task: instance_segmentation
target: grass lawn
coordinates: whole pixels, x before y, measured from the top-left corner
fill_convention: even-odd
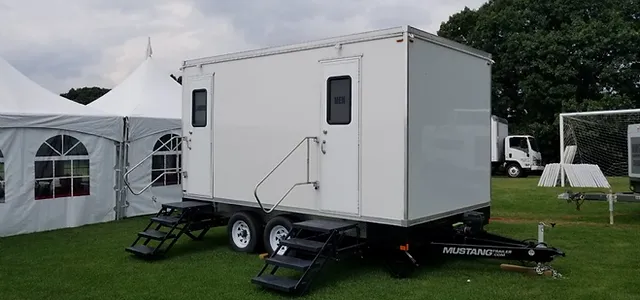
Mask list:
[[[498,268],[503,261],[474,259],[444,261],[435,266],[424,267],[410,279],[399,280],[390,278],[382,267],[373,262],[356,259],[329,264],[304,298],[317,299],[547,299],[640,299],[640,286],[637,282],[640,271],[640,204],[616,204],[616,225],[608,225],[608,208],[606,203],[586,202],[578,212],[575,206],[555,198],[563,189],[537,187],[537,178],[515,179],[493,178],[492,222],[488,227],[489,231],[518,238],[536,238],[537,221],[556,222],[556,227],[546,231],[545,238],[548,243],[565,251],[568,257],[558,259],[552,264],[565,278],[555,279],[503,271]],[[194,242],[185,238],[172,249],[167,259],[155,262],[145,262],[133,258],[123,250],[147,223],[147,218],[136,218],[116,222],[5,238],[0,238],[0,299],[208,299],[282,299],[282,295],[262,290],[250,283],[250,278],[256,274],[264,263],[255,255],[235,253],[229,250],[224,227],[212,230],[202,242]],[[626,191],[625,180],[611,179],[617,191]]]

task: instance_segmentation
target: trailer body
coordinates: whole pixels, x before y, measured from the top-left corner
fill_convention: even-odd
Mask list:
[[[326,263],[345,255],[378,256],[395,276],[408,276],[421,259],[447,255],[526,260],[538,263],[538,269],[563,252],[539,242],[521,241],[490,234],[483,229],[490,217],[490,132],[491,59],[490,55],[406,26],[304,43],[185,61],[183,65],[183,124],[182,151],[183,201],[166,204],[126,250],[140,257],[154,258],[164,255],[183,234],[195,240],[202,239],[210,228],[226,224],[230,247],[235,251],[250,253],[264,248],[268,252],[264,266],[250,282],[266,288],[303,294]],[[298,279],[276,275],[280,267],[301,271]],[[148,243],[153,239],[159,241],[156,247]],[[170,227],[168,231],[157,231],[161,226]]]
[[[489,138],[490,122],[491,64],[489,55],[410,27],[400,27],[305,43],[184,61],[183,68],[183,128],[188,147],[183,150],[184,198],[247,206],[258,206],[253,194],[255,186],[303,137],[318,137],[318,142],[312,143],[309,155],[309,172],[311,179],[319,182],[319,189],[303,186],[294,189],[276,210],[402,226],[421,223],[490,206]],[[305,181],[307,158],[305,151],[298,149],[264,181],[259,193],[265,206],[272,206],[293,184]],[[464,121],[454,117],[459,110],[471,112]]]
[[[629,124],[628,127],[627,139],[628,147],[628,174],[630,182],[630,186],[634,192],[640,192],[640,124]]]
[[[508,127],[508,122],[506,119],[502,118],[492,115],[491,118],[491,160],[492,164],[505,162],[505,139],[509,136]]]

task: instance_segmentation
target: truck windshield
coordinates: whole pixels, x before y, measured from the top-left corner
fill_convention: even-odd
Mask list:
[[[532,151],[540,152],[539,147],[535,138],[531,137],[528,137],[528,140]]]

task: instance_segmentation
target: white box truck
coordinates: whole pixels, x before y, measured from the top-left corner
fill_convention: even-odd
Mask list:
[[[482,229],[490,215],[490,165],[486,159],[490,152],[491,55],[407,26],[296,44],[188,60],[183,63],[183,145],[182,149],[183,201],[165,205],[149,224],[162,223],[197,239],[192,231],[218,225],[224,220],[232,250],[252,253],[263,246],[269,254],[264,267],[251,281],[259,286],[291,292],[304,292],[317,272],[327,260],[344,253],[380,253],[396,275],[405,274],[416,266],[416,255],[429,253],[529,260],[546,263],[562,252],[536,243],[528,243],[489,234]],[[165,236],[148,227],[128,250],[139,255],[153,255],[168,251],[137,242],[153,236],[165,242]],[[301,278],[290,279],[265,272],[269,266],[302,270]],[[463,111],[465,118],[457,117]]]
[[[525,177],[534,172],[540,172],[544,170],[544,165],[542,164],[541,153],[536,139],[530,135],[509,135],[508,122],[506,119],[491,115],[491,157],[492,173],[496,173],[505,174],[510,177],[514,178],[519,177]]]

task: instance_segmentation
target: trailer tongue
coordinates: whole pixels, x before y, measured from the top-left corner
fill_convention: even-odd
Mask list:
[[[437,237],[426,237],[423,244],[412,247],[410,252],[408,244],[400,247],[404,261],[397,255],[395,261],[396,266],[388,265],[391,272],[397,277],[405,277],[419,266],[419,260],[413,256],[424,256],[428,261],[439,255],[488,258],[504,260],[511,260],[525,262],[532,262],[536,264],[534,271],[538,274],[542,274],[550,269],[555,277],[560,275],[548,265],[557,256],[565,257],[565,253],[557,248],[548,246],[544,241],[544,228],[546,224],[538,223],[538,240],[518,240],[487,232],[483,227],[485,223],[483,214],[479,212],[467,212],[464,217],[464,221],[455,225],[448,230],[440,230]]]

